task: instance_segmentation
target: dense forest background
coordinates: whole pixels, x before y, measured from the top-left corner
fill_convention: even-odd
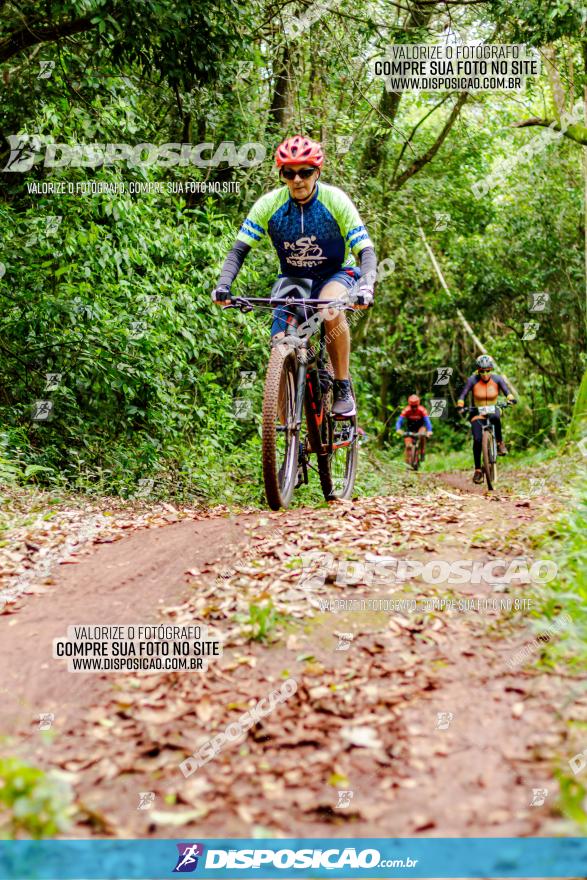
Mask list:
[[[301,132],[322,141],[327,155],[322,179],[346,189],[359,207],[382,260],[395,267],[378,283],[375,309],[353,321],[353,372],[359,392],[361,422],[376,447],[388,451],[397,412],[409,393],[449,400],[448,419],[438,420],[437,446],[448,451],[464,443],[452,404],[479,351],[465,320],[519,392],[520,406],[507,428],[513,450],[560,443],[585,392],[585,299],[587,143],[587,14],[583,4],[569,0],[375,1],[348,8],[336,4],[169,0],[1,3],[0,58],[3,97],[0,119],[0,472],[59,486],[127,495],[152,482],[156,492],[203,499],[243,497],[258,481],[259,413],[268,344],[268,318],[216,310],[209,300],[222,261],[251,202],[278,183],[272,153],[285,136]],[[391,93],[373,74],[372,60],[393,43],[437,42],[443,39],[526,44],[540,51],[543,72],[520,93]],[[224,161],[213,167],[112,164],[9,170],[16,134],[23,145],[211,143],[261,144],[267,156],[261,164],[237,168]],[[31,182],[123,181],[238,181],[239,192],[168,194],[44,194],[29,191]],[[259,294],[269,289],[278,267],[268,244],[249,256],[235,289]],[[32,420],[43,399],[53,403],[50,421]],[[549,293],[546,311],[530,311],[532,294]],[[240,418],[234,400],[251,400],[251,418]],[[441,366],[453,369],[449,385],[437,385]],[[442,285],[425,243],[437,259],[450,293]]]

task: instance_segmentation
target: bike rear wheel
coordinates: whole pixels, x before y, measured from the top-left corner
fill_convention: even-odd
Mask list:
[[[357,420],[356,414],[348,419],[336,419],[331,415],[332,399],[332,389],[329,389],[323,401],[324,413],[322,424],[321,439],[324,446],[332,451],[322,455],[318,454],[318,469],[322,490],[326,500],[347,500],[352,497],[356,476],[358,461],[358,443]]]
[[[289,506],[297,480],[300,428],[296,424],[296,397],[297,359],[294,351],[283,351],[283,347],[277,345],[272,350],[266,374],[263,405],[262,446],[263,473],[266,497],[270,508],[274,510]]]
[[[495,438],[490,430],[484,430],[482,437],[482,445],[483,467],[485,474],[488,489],[492,490],[496,484],[497,480],[496,449]]]

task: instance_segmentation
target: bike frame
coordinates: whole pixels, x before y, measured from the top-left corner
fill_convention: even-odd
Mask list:
[[[311,349],[309,340],[305,340],[298,348],[298,359],[296,411],[296,427],[301,427],[303,419],[304,403],[308,390],[309,413],[306,405],[307,414],[314,419],[318,435],[324,418],[323,397],[319,371],[326,369],[326,345],[325,340],[326,334],[323,322],[320,328],[320,339],[318,353]],[[328,445],[321,443],[320,454],[330,454],[337,449],[351,445],[354,440],[352,436],[348,439],[335,444],[330,433]]]
[[[322,391],[319,379],[319,368],[324,368],[324,326],[322,323],[321,327],[319,351],[317,355],[311,356],[309,342],[305,343],[302,349],[303,353],[302,361],[298,366],[297,388],[298,396],[296,410],[296,416],[301,426],[306,387],[308,388],[311,413],[318,427],[320,427],[324,416]]]
[[[471,424],[474,421],[483,420],[482,430],[491,432],[492,438],[492,450],[494,461],[497,459],[497,444],[494,424],[490,421],[489,414],[482,414],[478,413],[479,407],[473,406],[474,407],[469,406],[469,407],[462,408],[470,414],[476,413],[471,420]],[[509,400],[502,404],[495,404],[496,410],[494,414],[501,417],[502,411],[508,407],[513,405]]]
[[[319,370],[326,367],[326,331],[323,319],[320,323],[320,340],[317,354],[310,344],[311,336],[301,337],[296,333],[297,328],[288,328],[284,337],[275,341],[273,345],[285,345],[296,350],[298,363],[296,379],[296,403],[295,416],[297,429],[301,429],[306,388],[309,389],[309,400],[312,416],[319,432],[324,417],[323,398],[320,381]],[[319,306],[347,311],[353,311],[352,306],[347,302],[339,300],[328,300],[292,297],[280,298],[254,297],[232,297],[230,305],[223,308],[236,308],[245,313],[253,310],[255,306]],[[355,438],[351,438],[340,443],[333,444],[331,439],[327,448],[322,444],[318,454],[330,454],[336,449],[350,445]]]
[[[411,444],[408,448],[417,452],[418,459],[415,465],[411,462],[410,466],[417,468],[419,465],[419,458],[423,453],[423,444],[422,442],[426,434],[418,432],[408,431],[404,431],[404,438],[407,437],[411,438],[416,441]],[[412,457],[414,453],[412,452]]]
[[[489,419],[487,415],[477,417],[478,420],[484,419],[486,423],[482,425],[482,429],[484,432],[488,432],[492,434],[493,440],[495,443],[495,427],[493,423]]]

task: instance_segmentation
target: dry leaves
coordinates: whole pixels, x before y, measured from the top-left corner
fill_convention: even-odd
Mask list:
[[[156,829],[179,829],[197,823],[210,837],[229,828],[234,836],[249,836],[256,827],[281,835],[328,833],[328,823],[362,831],[389,835],[389,806],[403,797],[418,797],[421,782],[435,762],[450,761],[455,748],[450,738],[436,735],[431,697],[442,684],[445,666],[452,675],[461,658],[475,658],[479,645],[471,616],[444,613],[414,614],[351,612],[336,614],[320,611],[318,598],[390,596],[389,587],[361,578],[347,585],[334,571],[310,591],[302,583],[302,555],[315,551],[332,553],[335,560],[384,565],[403,558],[447,558],[449,537],[456,538],[452,553],[464,553],[472,516],[486,501],[438,490],[426,497],[380,498],[262,516],[249,528],[247,545],[206,566],[185,568],[187,594],[184,603],[160,609],[164,620],[180,624],[202,621],[224,637],[224,654],[204,673],[170,673],[116,677],[107,698],[80,719],[76,743],[69,746],[59,765],[79,775],[78,791],[92,816],[89,820],[107,834],[114,828],[150,823]],[[226,743],[219,755],[185,779],[178,764],[288,679],[295,678],[297,691],[251,728],[243,740]],[[82,545],[67,549],[59,534],[71,524],[64,517],[49,540],[64,563],[86,550],[90,542],[112,542],[129,529],[162,526],[183,516],[200,517],[168,505],[156,505],[146,513],[108,518]],[[276,641],[250,642],[246,621],[251,605],[270,603],[279,616],[268,632]],[[438,826],[438,811],[423,803],[402,826],[404,833],[426,833]],[[135,815],[128,807],[128,788],[157,793],[157,809]],[[445,589],[413,580],[401,586],[402,595],[418,598],[441,594]],[[34,528],[26,537],[25,554],[40,555],[46,545]],[[509,722],[519,731],[525,720],[522,703],[510,702]],[[337,807],[337,793],[344,789],[356,793],[349,809]],[[337,650],[341,632],[355,636],[346,650]],[[468,553],[479,559],[493,549],[486,544]],[[96,807],[96,792],[105,801],[104,814]],[[229,565],[231,574],[218,585],[217,578]],[[23,558],[7,559],[6,565],[19,566]],[[410,722],[409,713],[417,711],[420,724]]]

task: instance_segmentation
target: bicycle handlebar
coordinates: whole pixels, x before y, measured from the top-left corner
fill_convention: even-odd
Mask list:
[[[237,308],[244,312],[252,310],[254,306],[263,304],[274,306],[294,306],[307,305],[316,306],[320,305],[330,308],[336,308],[342,310],[353,310],[353,304],[340,300],[326,300],[311,298],[300,298],[288,297],[284,298],[254,297],[250,298],[239,296],[230,297],[228,301],[228,305],[223,306],[223,309]]]
[[[463,407],[457,407],[457,411],[462,414],[467,413],[471,414],[475,411],[478,415],[479,406],[465,406]],[[501,403],[495,404],[498,408],[503,409],[515,405],[513,401],[507,401]],[[484,416],[491,414],[480,414]]]

